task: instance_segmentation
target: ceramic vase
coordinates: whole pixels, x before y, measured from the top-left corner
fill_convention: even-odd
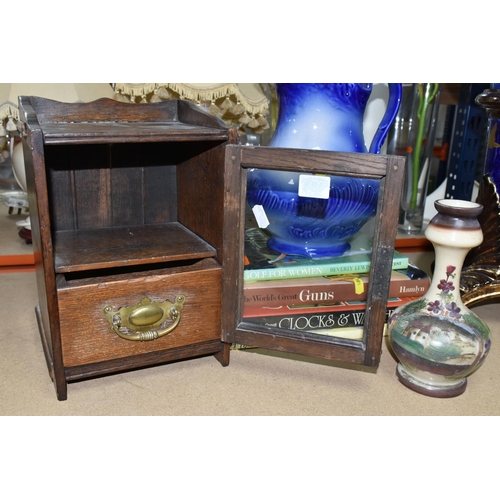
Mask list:
[[[317,192],[313,190],[301,190],[302,176],[298,173],[256,169],[248,171],[247,199],[251,207],[258,206],[263,208],[270,223],[266,228],[272,235],[268,242],[270,248],[280,253],[311,258],[323,258],[343,255],[350,247],[349,242],[369,219],[375,215],[378,198],[378,180],[334,176],[326,176]],[[401,96],[401,84],[389,84],[390,95],[387,108],[368,151],[365,145],[363,133],[363,119],[366,105],[372,90],[372,84],[278,84],[279,115],[275,132],[270,143],[270,147],[314,149],[345,152],[378,153],[399,108]]]
[[[435,250],[435,266],[430,288],[424,296],[395,310],[388,322],[388,332],[389,344],[399,361],[396,372],[401,383],[413,390],[424,395],[443,398],[458,396],[465,391],[468,377],[482,364],[490,348],[490,332],[488,326],[472,311],[463,304],[459,291],[460,276],[464,260],[468,252],[482,242],[483,234],[477,218],[483,207],[477,203],[452,199],[435,201],[437,214],[430,222],[425,232],[427,239],[432,242]]]

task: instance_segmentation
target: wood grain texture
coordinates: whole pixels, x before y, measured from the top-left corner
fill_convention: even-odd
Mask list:
[[[264,147],[246,147],[239,150],[240,165],[245,168],[263,168],[273,170],[283,170],[310,173],[315,173],[361,177],[380,178],[386,175],[387,169],[387,156],[362,153],[348,153],[317,150],[310,150]]]
[[[30,209],[30,217],[33,248],[39,300],[38,317],[39,329],[46,349],[50,350],[50,364],[52,368],[51,375],[58,398],[65,399],[67,392],[63,368],[62,354],[60,338],[58,308],[56,289],[50,214],[43,143],[43,134],[38,125],[35,118],[30,119],[31,133],[23,142],[28,198]]]
[[[165,269],[163,272],[115,276],[112,280],[94,278],[93,283],[76,281],[58,289],[63,357],[65,367],[69,367],[127,357],[210,341],[220,341],[221,301],[221,268],[213,259],[206,259],[191,266],[181,266]],[[184,294],[186,298],[179,325],[169,334],[156,340],[144,342],[125,340],[112,332],[103,312],[104,307],[110,305],[116,310],[123,306],[130,306],[140,303],[144,296],[158,303],[167,300],[173,303],[177,294]]]
[[[214,341],[198,343],[190,345],[178,347],[175,349],[160,351],[152,351],[147,353],[125,357],[117,358],[107,361],[69,367],[65,367],[65,375],[67,381],[75,381],[94,377],[104,375],[155,366],[170,362],[179,361],[202,356],[213,355],[220,362],[222,366],[227,366],[229,359],[229,344],[222,344],[218,338]]]
[[[57,232],[54,239],[56,273],[60,273],[96,269],[104,269],[121,266],[129,266],[212,257],[216,254],[214,248],[178,223],[148,225],[67,231]]]
[[[44,139],[46,144],[71,144],[98,143],[153,142],[160,140],[173,142],[177,141],[208,140],[222,141],[227,139],[227,128],[223,122],[214,116],[202,111],[191,102],[166,101],[159,103],[137,104],[123,103],[105,98],[88,103],[63,103],[39,97],[20,96],[21,113],[24,120],[28,120],[36,115],[44,130]]]

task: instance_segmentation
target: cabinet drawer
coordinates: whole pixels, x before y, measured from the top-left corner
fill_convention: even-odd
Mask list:
[[[163,269],[128,273],[111,276],[102,276],[73,279],[60,275],[57,281],[57,289],[59,305],[60,329],[63,359],[65,367],[71,367],[100,362],[192,345],[221,339],[221,286],[222,282],[221,269],[214,259],[205,259],[192,264]],[[168,301],[174,305],[177,295],[185,296],[179,322],[173,330],[160,338],[146,341],[129,340],[120,337],[111,327],[103,310],[110,305],[113,311],[118,311],[122,307],[138,306],[146,297],[146,302],[161,303]],[[171,326],[174,322],[168,318],[158,329]]]

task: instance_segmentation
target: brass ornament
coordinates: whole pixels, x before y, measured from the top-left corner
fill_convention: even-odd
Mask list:
[[[172,332],[177,326],[181,319],[181,313],[185,299],[185,295],[178,295],[173,303],[168,300],[161,302],[153,302],[148,297],[144,297],[140,303],[128,307],[124,306],[115,311],[114,307],[109,305],[105,306],[103,310],[106,319],[110,325],[110,330],[125,340],[138,341],[148,341],[158,339]],[[166,327],[160,328],[168,319],[174,322]]]

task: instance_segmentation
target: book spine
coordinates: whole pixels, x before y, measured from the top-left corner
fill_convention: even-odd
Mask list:
[[[320,284],[309,285],[305,287],[300,285],[286,286],[273,282],[271,286],[269,281],[258,288],[244,288],[244,307],[273,307],[285,305],[311,305],[323,302],[343,301],[342,302],[367,300],[368,283],[364,282],[362,293],[356,293],[355,283],[336,281],[331,281]],[[391,281],[389,290],[388,298],[416,297],[424,295],[430,287],[430,277],[411,280],[406,279]]]
[[[319,313],[291,314],[285,315],[244,318],[245,322],[278,328],[299,331],[310,331],[329,330],[339,328],[348,328],[363,327],[365,316],[365,309],[357,309],[353,310],[348,310]],[[400,304],[396,305],[387,305],[385,322],[386,322]]]
[[[371,261],[362,261],[354,263],[324,264],[315,261],[314,265],[296,266],[264,269],[252,270],[244,270],[244,281],[249,282],[253,282],[263,280],[268,280],[307,277],[334,276],[345,274],[365,274],[369,272],[371,265]],[[402,257],[394,258],[392,264],[392,270],[407,269],[409,262],[408,257],[404,256]]]

